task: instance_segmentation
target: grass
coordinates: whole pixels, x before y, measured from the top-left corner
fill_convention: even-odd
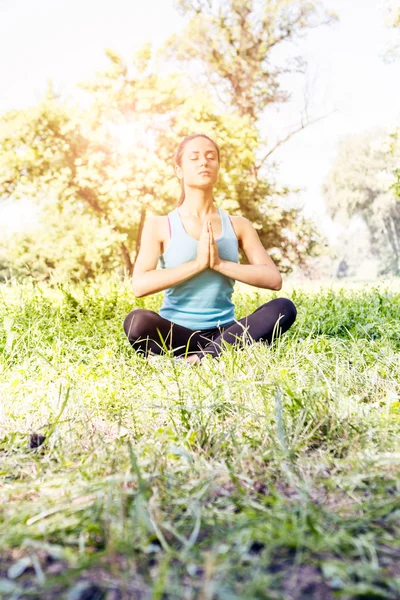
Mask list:
[[[107,282],[71,287],[9,283],[0,290],[0,598],[133,599],[334,599],[400,598],[399,502],[400,364],[400,283],[396,281],[354,286],[347,283],[310,290],[295,287],[277,292],[235,290],[236,317],[241,318],[275,296],[290,296],[299,311],[296,324],[270,347],[259,342],[239,350],[227,346],[219,360],[205,359],[200,367],[181,366],[169,357],[151,365],[132,350],[121,327],[124,316],[136,306],[159,310],[163,293],[135,300],[127,283]]]

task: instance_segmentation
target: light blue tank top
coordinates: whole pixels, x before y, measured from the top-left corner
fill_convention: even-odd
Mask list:
[[[235,306],[231,299],[233,291],[235,280],[217,272],[213,269],[208,268],[188,279],[165,290],[163,302],[159,312],[161,316],[173,322],[193,330],[202,330],[211,329],[231,323],[235,320]],[[195,259],[197,255],[198,240],[188,235],[183,226],[177,207],[168,214],[170,226],[171,238],[167,249],[160,257],[159,262],[162,268],[172,268],[184,263]],[[218,207],[222,223],[222,232],[220,237],[215,239],[218,247],[218,252],[221,259],[239,263],[238,241],[228,214]]]

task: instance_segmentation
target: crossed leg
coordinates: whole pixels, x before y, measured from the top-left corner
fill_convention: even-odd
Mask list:
[[[130,312],[124,320],[124,330],[132,347],[140,353],[147,354],[161,354],[166,350],[173,350],[174,355],[196,354],[200,361],[207,353],[217,358],[222,350],[222,341],[235,345],[243,345],[248,342],[259,341],[270,343],[289,329],[296,319],[297,311],[292,301],[286,298],[277,298],[260,306],[251,314],[224,326],[207,330],[193,330],[177,324],[165,319],[155,312],[148,309],[137,309]]]
[[[207,354],[217,357],[222,352],[222,342],[225,341],[229,344],[242,346],[257,341],[262,341],[269,344],[288,330],[296,320],[297,310],[293,302],[286,298],[276,298],[258,307],[254,312],[225,328],[223,332],[212,340],[199,354],[200,360]]]
[[[198,352],[223,331],[224,327],[208,329],[209,330],[193,330],[170,321],[162,317],[157,313],[149,309],[135,309],[128,314],[124,321],[124,330],[132,347],[140,354],[162,354],[167,350],[172,350],[175,356],[180,356],[186,354],[191,354]]]

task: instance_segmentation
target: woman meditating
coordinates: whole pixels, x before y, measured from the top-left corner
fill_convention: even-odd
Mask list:
[[[235,306],[231,298],[236,280],[261,288],[279,290],[282,286],[282,277],[275,264],[262,245],[256,230],[247,218],[230,215],[214,205],[213,188],[217,181],[220,165],[220,152],[216,143],[204,134],[194,134],[184,138],[177,149],[175,171],[181,182],[182,193],[178,206],[166,216],[151,217],[144,223],[139,254],[135,264],[132,282],[133,292],[139,298],[164,290],[164,298],[159,313],[148,309],[134,309],[124,319],[124,329],[130,343],[136,351],[148,357],[152,354],[163,354],[166,348],[173,351],[173,355],[190,363],[200,362],[208,354],[215,358],[219,356],[223,348],[222,341],[239,346],[254,341],[270,342],[290,328],[296,318],[297,311],[292,301],[285,298],[274,299],[260,306],[251,314],[237,321],[235,317]],[[239,245],[247,258],[249,265],[239,264]],[[162,269],[156,269],[159,259]]]

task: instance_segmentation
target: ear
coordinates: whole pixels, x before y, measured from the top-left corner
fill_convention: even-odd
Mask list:
[[[175,170],[176,174],[180,180],[181,179],[183,178],[183,175],[181,167],[179,165],[175,165]]]

